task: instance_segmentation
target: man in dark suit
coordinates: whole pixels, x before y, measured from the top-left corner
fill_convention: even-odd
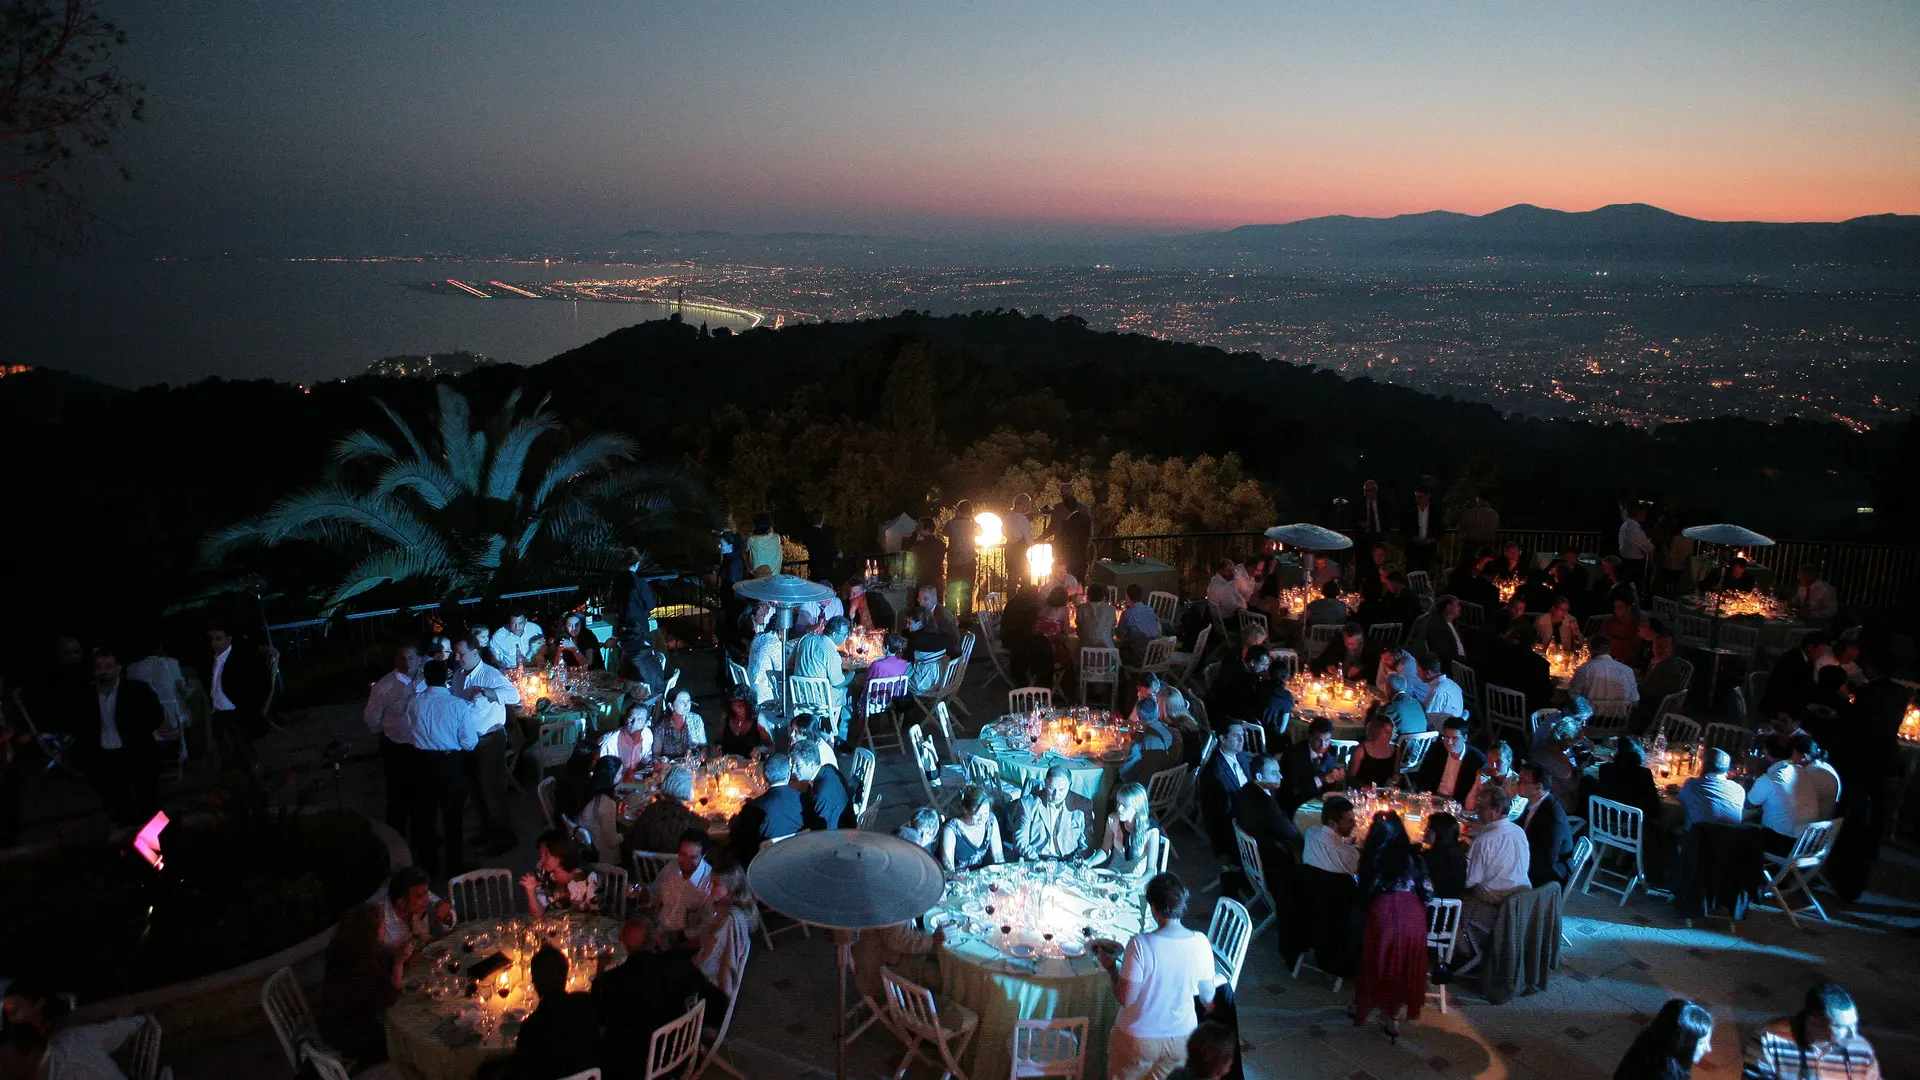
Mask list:
[[[844,778],[835,765],[822,763],[819,742],[810,739],[797,742],[791,753],[791,786],[801,793],[803,827],[808,830],[830,830],[854,827],[854,823],[848,787]]]
[[[1529,800],[1519,822],[1528,836],[1530,854],[1529,879],[1534,888],[1538,888],[1551,881],[1565,886],[1571,874],[1573,842],[1564,810],[1548,788],[1545,768],[1530,760],[1519,765],[1516,794]]]
[[[208,631],[209,656],[204,674],[210,701],[212,730],[221,741],[226,767],[250,771],[258,765],[253,742],[268,730],[266,713],[271,687],[271,672],[257,649],[234,636],[226,624],[216,623]]]
[[[624,663],[631,663],[651,639],[652,611],[656,604],[649,577],[642,572],[647,554],[631,546],[627,550],[628,565],[614,578],[611,611],[614,622],[614,637],[620,649]],[[731,599],[733,595],[731,588],[724,590]]]
[[[802,794],[790,785],[792,763],[786,754],[773,754],[761,766],[768,786],[764,793],[748,802],[734,817],[729,827],[729,841],[735,861],[744,867],[750,863],[763,841],[791,836],[805,828]]]
[[[1282,801],[1284,783],[1279,762],[1273,756],[1261,755],[1252,759],[1250,781],[1235,794],[1232,815],[1234,824],[1258,843],[1263,871],[1269,883],[1276,884],[1285,880],[1285,873],[1301,843],[1301,836],[1292,819],[1292,813]]]
[[[1443,530],[1440,509],[1432,504],[1430,490],[1424,485],[1415,487],[1413,504],[1404,520],[1403,541],[1405,567],[1410,571],[1432,572],[1437,554],[1437,542]]]
[[[1362,497],[1353,507],[1349,529],[1354,535],[1356,552],[1369,552],[1374,543],[1381,541],[1392,526],[1391,517],[1380,497],[1378,484],[1372,479],[1364,481]]]
[[[1364,628],[1358,622],[1350,622],[1344,625],[1339,636],[1335,637],[1309,665],[1309,670],[1315,674],[1331,673],[1348,681],[1368,681],[1378,662],[1377,652],[1370,665],[1366,655],[1368,645]]]
[[[1384,590],[1376,597],[1364,601],[1355,616],[1356,621],[1368,628],[1381,623],[1398,623],[1405,628],[1412,622],[1416,611],[1412,597],[1407,588],[1404,574],[1399,571],[1393,571],[1388,576]]]
[[[1756,704],[1761,715],[1771,722],[1780,717],[1797,718],[1812,698],[1816,688],[1814,673],[1815,662],[1830,645],[1830,637],[1823,631],[1812,631],[1801,640],[1800,648],[1786,651],[1775,664],[1765,692]]]
[[[596,1067],[600,1062],[600,1017],[593,998],[585,993],[567,993],[568,961],[560,951],[548,945],[534,954],[529,964],[530,978],[538,998],[537,1008],[523,1021],[517,1036],[510,1069],[483,1070],[480,1075],[509,1075],[515,1080],[558,1080]]]
[[[1346,780],[1345,759],[1332,746],[1333,725],[1322,716],[1309,723],[1307,739],[1287,746],[1280,760],[1282,787],[1276,797],[1289,817],[1305,802],[1320,798],[1327,792],[1342,789]]]
[[[662,949],[659,937],[645,918],[630,918],[622,928],[621,939],[628,958],[618,966],[601,973],[593,982],[591,993],[602,1032],[599,1047],[599,1062],[604,1080],[639,1080],[646,1075],[648,1050],[654,1031],[685,1014],[689,997],[699,996],[707,1002],[706,1014],[717,1025],[727,1005],[727,997],[703,975],[686,949]]]
[[[1468,744],[1468,720],[1455,717],[1445,721],[1438,746],[1430,748],[1413,777],[1417,790],[1464,802],[1486,760],[1484,753]]]
[[[808,558],[808,568],[807,577],[812,580],[831,583],[837,579],[836,572],[839,553],[833,532],[826,526],[824,514],[816,509],[808,512],[805,525],[793,532],[792,538],[806,549]]]
[[[1426,620],[1423,647],[1426,655],[1437,660],[1435,669],[1444,672],[1450,670],[1451,664],[1457,661],[1463,662],[1467,659],[1465,643],[1457,625],[1460,609],[1459,601],[1450,594],[1437,597],[1433,608]]]
[[[110,819],[117,825],[140,825],[158,809],[155,732],[164,724],[164,712],[153,690],[140,680],[125,678],[114,649],[102,647],[92,651],[93,681],[86,696],[72,709],[76,725],[72,752],[77,767],[97,787]]]
[[[1199,781],[1200,802],[1204,823],[1214,855],[1227,861],[1237,850],[1232,831],[1234,799],[1249,780],[1249,758],[1244,750],[1245,738],[1243,726],[1236,724],[1229,727],[1210,758],[1203,765]]]

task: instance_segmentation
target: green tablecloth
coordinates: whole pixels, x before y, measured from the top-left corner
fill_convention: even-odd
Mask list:
[[[1037,757],[1026,751],[993,750],[979,739],[955,740],[955,748],[964,761],[968,755],[990,758],[999,766],[1001,777],[1007,782],[1034,789],[1044,786],[1045,773],[1055,765],[1064,765],[1069,769],[1070,791],[1092,802],[1097,824],[1104,819],[1113,791],[1118,785],[1119,769],[1124,762],[1105,763],[1078,758],[1063,758],[1050,754]]]
[[[499,1031],[483,1042],[475,1032],[459,1026],[447,1016],[442,1006],[423,994],[404,995],[383,1017],[389,1060],[413,1068],[425,1080],[470,1080],[487,1061],[511,1056],[515,1036]]]
[[[1141,585],[1143,596],[1158,590],[1179,595],[1180,572],[1170,565],[1152,558],[1140,558],[1125,562],[1103,559],[1092,565],[1088,573],[1089,583],[1112,584],[1124,599],[1124,589],[1129,585],[1136,584]]]
[[[939,956],[943,995],[978,1012],[981,1021],[964,1063],[969,1076],[999,1078],[1010,1074],[1012,1036],[1018,1019],[1089,1018],[1086,1077],[1105,1077],[1107,1040],[1119,1010],[1108,975],[1092,957],[1045,962],[1038,973],[1031,974],[1001,958],[999,953],[979,939],[965,938],[942,947]]]

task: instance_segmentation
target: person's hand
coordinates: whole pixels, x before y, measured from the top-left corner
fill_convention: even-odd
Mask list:
[[[946,929],[944,925],[935,930],[932,936],[932,940],[936,946],[944,945],[947,940]]]
[[[1110,973],[1116,972],[1116,959],[1111,952],[1103,949],[1095,951],[1096,962],[1102,968]]]
[[[439,924],[450,927],[455,920],[453,907],[447,900],[440,900],[433,910],[433,919]]]
[[[529,872],[522,875],[519,880],[519,883],[522,887],[530,892],[537,890],[539,886],[539,880],[534,874]]]
[[[1343,767],[1336,767],[1327,774],[1325,778],[1325,783],[1329,786],[1337,785],[1343,782],[1346,777],[1346,769]]]
[[[415,954],[415,943],[410,939],[403,942],[396,951],[396,965],[403,966]]]

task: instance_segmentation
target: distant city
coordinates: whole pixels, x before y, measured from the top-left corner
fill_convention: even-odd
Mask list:
[[[631,278],[531,281],[444,279],[418,287],[467,300],[663,301],[681,306],[685,320],[739,328],[890,315],[910,308],[940,315],[999,309],[1084,318],[1091,327],[1215,346],[1478,402],[1530,417],[1574,417],[1641,426],[1722,416],[1833,421],[1864,431],[1911,411],[1920,388],[1920,311],[1909,289],[1802,290],[1750,284],[1612,284],[1599,272],[1589,281],[1397,280],[1374,273],[1327,277],[1228,269],[1141,270],[1102,265],[1045,269],[853,268],[678,264],[636,268]]]

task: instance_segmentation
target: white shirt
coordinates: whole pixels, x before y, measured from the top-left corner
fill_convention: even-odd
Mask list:
[[[1762,827],[1787,837],[1797,837],[1806,825],[1818,819],[1812,816],[1815,806],[1811,786],[1799,783],[1799,770],[1790,761],[1776,761],[1753,784],[1747,794],[1747,806],[1760,808]]]
[[[383,948],[394,950],[409,939],[424,939],[430,935],[434,909],[441,903],[441,897],[429,891],[428,911],[411,919],[403,919],[394,907],[387,889],[383,886],[376,894],[373,902],[379,905],[383,918],[380,941]]]
[[[783,661],[778,632],[770,629],[755,635],[750,645],[746,671],[749,686],[756,704],[780,700],[778,683]]]
[[[1382,531],[1381,526],[1382,519],[1379,509],[1379,503],[1377,498],[1364,499],[1365,527],[1365,532],[1376,533]]]
[[[1526,834],[1520,825],[1503,818],[1481,828],[1476,834],[1469,850],[1467,888],[1482,887],[1491,891],[1507,891],[1529,888],[1530,847]]]
[[[1211,948],[1205,936],[1176,921],[1152,932],[1133,936],[1123,955],[1117,992],[1120,1008],[1114,1027],[1137,1039],[1184,1039],[1198,1026],[1192,999],[1197,995],[1210,1002],[1219,981]]]
[[[1004,539],[1009,543],[1029,543],[1032,538],[1030,517],[1009,511],[1004,517],[1003,528]]]
[[[1809,617],[1815,619],[1831,619],[1838,614],[1837,596],[1833,587],[1823,580],[1817,579],[1810,585],[1803,585],[1796,589],[1794,603],[1795,607],[1804,609]]]
[[[93,1024],[71,1026],[56,1032],[48,1042],[39,1075],[67,1080],[126,1080],[125,1074],[111,1056],[144,1026],[144,1016],[130,1016]]]
[[[1342,837],[1330,826],[1322,824],[1309,830],[1304,839],[1303,860],[1306,865],[1332,872],[1342,873],[1352,877],[1357,876],[1361,852],[1359,848]]]
[[[213,711],[232,711],[237,708],[224,693],[223,678],[224,668],[232,652],[232,646],[228,645],[215,659],[211,677],[210,702]]]
[[[117,726],[116,714],[117,710],[117,695],[120,684],[117,680],[112,687],[101,692],[96,685],[100,723],[99,743],[102,750],[115,750],[122,749],[124,745]]]
[[[1237,612],[1245,607],[1245,601],[1232,578],[1223,578],[1216,574],[1210,579],[1207,591],[1208,601],[1213,611],[1223,622],[1235,618]],[[1233,624],[1228,622],[1229,628],[1233,628]]]
[[[1570,681],[1567,692],[1570,696],[1586,698],[1589,702],[1606,701],[1622,701],[1632,704],[1640,700],[1637,677],[1631,668],[1609,656],[1596,656],[1580,666]]]
[[[489,646],[494,656],[502,666],[509,668],[522,666],[534,659],[533,642],[544,638],[543,630],[539,625],[529,620],[518,634],[504,626],[493,631]]]
[[[1446,674],[1440,674],[1429,684],[1430,688],[1425,708],[1431,718],[1437,715],[1464,718],[1468,717],[1462,688]]]
[[[176,729],[184,725],[187,719],[186,711],[177,691],[183,682],[179,662],[174,658],[149,655],[125,667],[124,675],[146,684],[154,691],[162,706],[167,729]]]
[[[1812,761],[1800,767],[1797,787],[1803,791],[1807,806],[1802,807],[1803,811],[1811,811],[1813,822],[1834,819],[1837,802],[1841,792],[1841,780],[1836,770],[1826,761]]]
[[[637,733],[628,733],[624,726],[601,736],[597,753],[598,757],[614,757],[620,759],[623,773],[632,771],[642,762],[651,758],[654,736],[650,725],[642,725]]]
[[[1653,544],[1638,521],[1628,518],[1622,522],[1618,534],[1617,543],[1620,556],[1623,560],[1644,560],[1653,554]]]
[[[1446,760],[1437,790],[1451,794],[1456,791],[1455,785],[1462,765],[1462,759],[1446,751]],[[1444,746],[1436,749],[1444,750]]]
[[[705,922],[705,915],[711,904],[711,866],[702,859],[690,879],[683,874],[677,861],[668,865],[655,880],[655,894],[658,900],[660,925],[667,930],[688,931],[690,924],[695,931]]]
[[[393,742],[412,746],[412,734],[408,725],[407,706],[424,685],[403,673],[391,670],[373,684],[362,718],[369,730],[385,736]]]
[[[481,661],[470,671],[456,670],[451,673],[449,689],[457,696],[482,707],[477,734],[484,735],[505,726],[507,706],[522,704],[518,689],[496,668]],[[479,696],[479,690],[494,690],[499,701],[489,701]]]
[[[407,721],[416,747],[425,751],[448,751],[471,750],[476,746],[479,733],[478,725],[485,714],[486,702],[471,702],[456,696],[445,687],[429,687],[412,699],[408,706]]]
[[[1426,507],[1416,507],[1416,526],[1415,537],[1425,539],[1431,537],[1429,522],[1431,507],[1431,503]]]

